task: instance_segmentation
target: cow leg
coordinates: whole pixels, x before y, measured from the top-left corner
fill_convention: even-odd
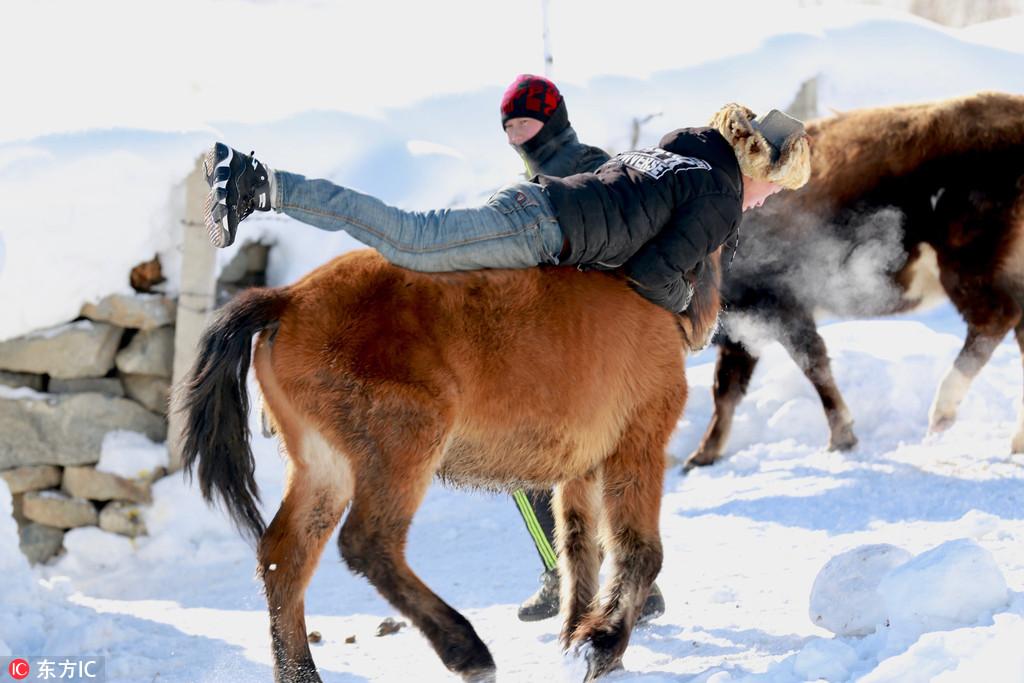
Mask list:
[[[573,634],[586,613],[591,609],[598,587],[601,556],[597,538],[600,512],[600,492],[595,474],[562,483],[555,488],[553,503],[556,519],[556,540],[558,547],[561,606],[561,610],[564,620],[561,636],[563,647],[568,648]]]
[[[967,323],[967,332],[963,347],[939,387],[929,412],[929,431],[933,433],[946,430],[955,422],[957,410],[971,383],[991,357],[994,351],[1007,333],[1021,322],[1021,308],[1011,296],[1002,290],[988,283],[978,284],[960,273],[955,286],[943,281],[952,301]],[[944,280],[952,279],[952,275],[943,271]]]
[[[825,342],[818,332],[812,316],[801,311],[794,311],[781,329],[780,341],[789,354],[811,383],[818,394],[826,417],[830,432],[829,449],[844,451],[854,448],[858,441],[853,431],[853,422],[852,415],[841,394],[833,376]]]
[[[1018,415],[1018,421],[1016,431],[1011,442],[1011,449],[1012,453],[1024,453],[1024,404],[1021,405]],[[1024,361],[1024,319],[1015,327],[1015,334],[1022,357]]]
[[[938,388],[929,412],[929,432],[934,433],[945,431],[954,424],[958,408],[967,392],[972,381],[988,361],[1003,336],[996,337],[983,335],[969,326],[963,347]]]
[[[720,343],[713,389],[714,412],[707,429],[698,447],[689,457],[682,467],[684,473],[696,467],[711,465],[722,455],[730,436],[735,410],[746,393],[758,359],[747,351],[741,344],[726,339]]]

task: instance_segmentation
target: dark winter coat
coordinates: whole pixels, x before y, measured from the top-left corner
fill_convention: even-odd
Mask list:
[[[742,218],[742,176],[732,147],[716,130],[709,128],[678,129],[662,138],[660,147],[619,154],[593,172],[560,179],[541,175],[538,180],[546,189],[570,249],[563,263],[610,269],[622,267],[634,288],[648,299],[675,312],[685,310],[691,291],[683,278],[717,248],[735,235]]]
[[[565,104],[563,99],[539,132],[522,145],[514,146],[519,153],[527,167],[527,176],[543,175],[561,177],[593,171],[611,158],[604,150],[580,143],[574,130],[569,123]]]

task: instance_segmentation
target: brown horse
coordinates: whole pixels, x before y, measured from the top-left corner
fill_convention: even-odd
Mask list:
[[[220,497],[241,529],[258,540],[259,571],[266,588],[276,677],[283,681],[319,681],[307,644],[303,595],[324,546],[347,506],[351,506],[339,537],[340,552],[350,569],[366,576],[380,593],[423,632],[447,667],[467,680],[493,680],[495,661],[468,621],[423,584],[406,563],[404,549],[411,520],[435,475],[451,483],[500,489],[553,486],[562,582],[562,647],[583,646],[590,680],[618,667],[637,616],[663,560],[658,523],[667,442],[687,398],[683,366],[685,348],[704,345],[717,322],[719,270],[717,253],[700,272],[693,304],[683,316],[675,316],[640,298],[617,276],[558,267],[426,275],[394,267],[373,251],[359,251],[339,257],[286,288],[248,290],[228,304],[204,335],[195,367],[175,398],[186,417],[184,456],[187,469],[196,466],[205,498]],[[268,529],[259,514],[247,423],[246,376],[252,351],[251,337],[258,332],[253,363],[265,404],[288,457],[284,499]],[[614,570],[598,596],[599,528]]]
[[[1024,351],[1024,96],[985,93],[941,102],[852,111],[808,124],[814,147],[811,181],[799,191],[774,199],[766,208],[745,216],[743,241],[731,268],[723,275],[722,294],[725,311],[714,389],[714,415],[699,447],[691,456],[687,466],[712,464],[725,450],[735,409],[744,395],[757,362],[755,338],[780,341],[819,393],[829,427],[831,449],[850,449],[857,443],[851,414],[833,378],[825,345],[814,324],[815,313],[843,316],[881,315],[907,311],[947,295],[968,325],[963,347],[937,392],[929,415],[931,431],[942,431],[954,422],[957,409],[971,382],[1010,329]],[[1010,448],[1024,453],[1024,410]]]

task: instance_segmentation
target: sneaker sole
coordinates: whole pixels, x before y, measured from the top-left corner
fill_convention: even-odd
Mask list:
[[[227,183],[230,176],[230,164],[233,158],[233,150],[222,143],[214,143],[204,157],[203,164],[207,182],[211,187],[204,204],[203,215],[210,242],[217,248],[223,248],[229,246],[233,241],[228,223],[227,196]],[[223,209],[223,217],[218,221],[213,214],[214,210],[219,204]]]

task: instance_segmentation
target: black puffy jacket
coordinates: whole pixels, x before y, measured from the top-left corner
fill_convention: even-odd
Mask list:
[[[619,154],[593,172],[560,179],[542,175],[537,179],[547,190],[570,250],[563,263],[610,269],[622,267],[635,289],[650,300],[677,313],[687,307],[690,290],[683,277],[736,233],[742,218],[742,178],[734,152],[728,142],[713,128],[693,128],[675,130],[662,138],[659,147]]]
[[[580,143],[576,133],[569,122],[564,100],[562,100],[540,131],[522,145],[514,146],[526,164],[528,178],[538,175],[561,177],[593,171],[610,159],[609,155],[602,149]]]

